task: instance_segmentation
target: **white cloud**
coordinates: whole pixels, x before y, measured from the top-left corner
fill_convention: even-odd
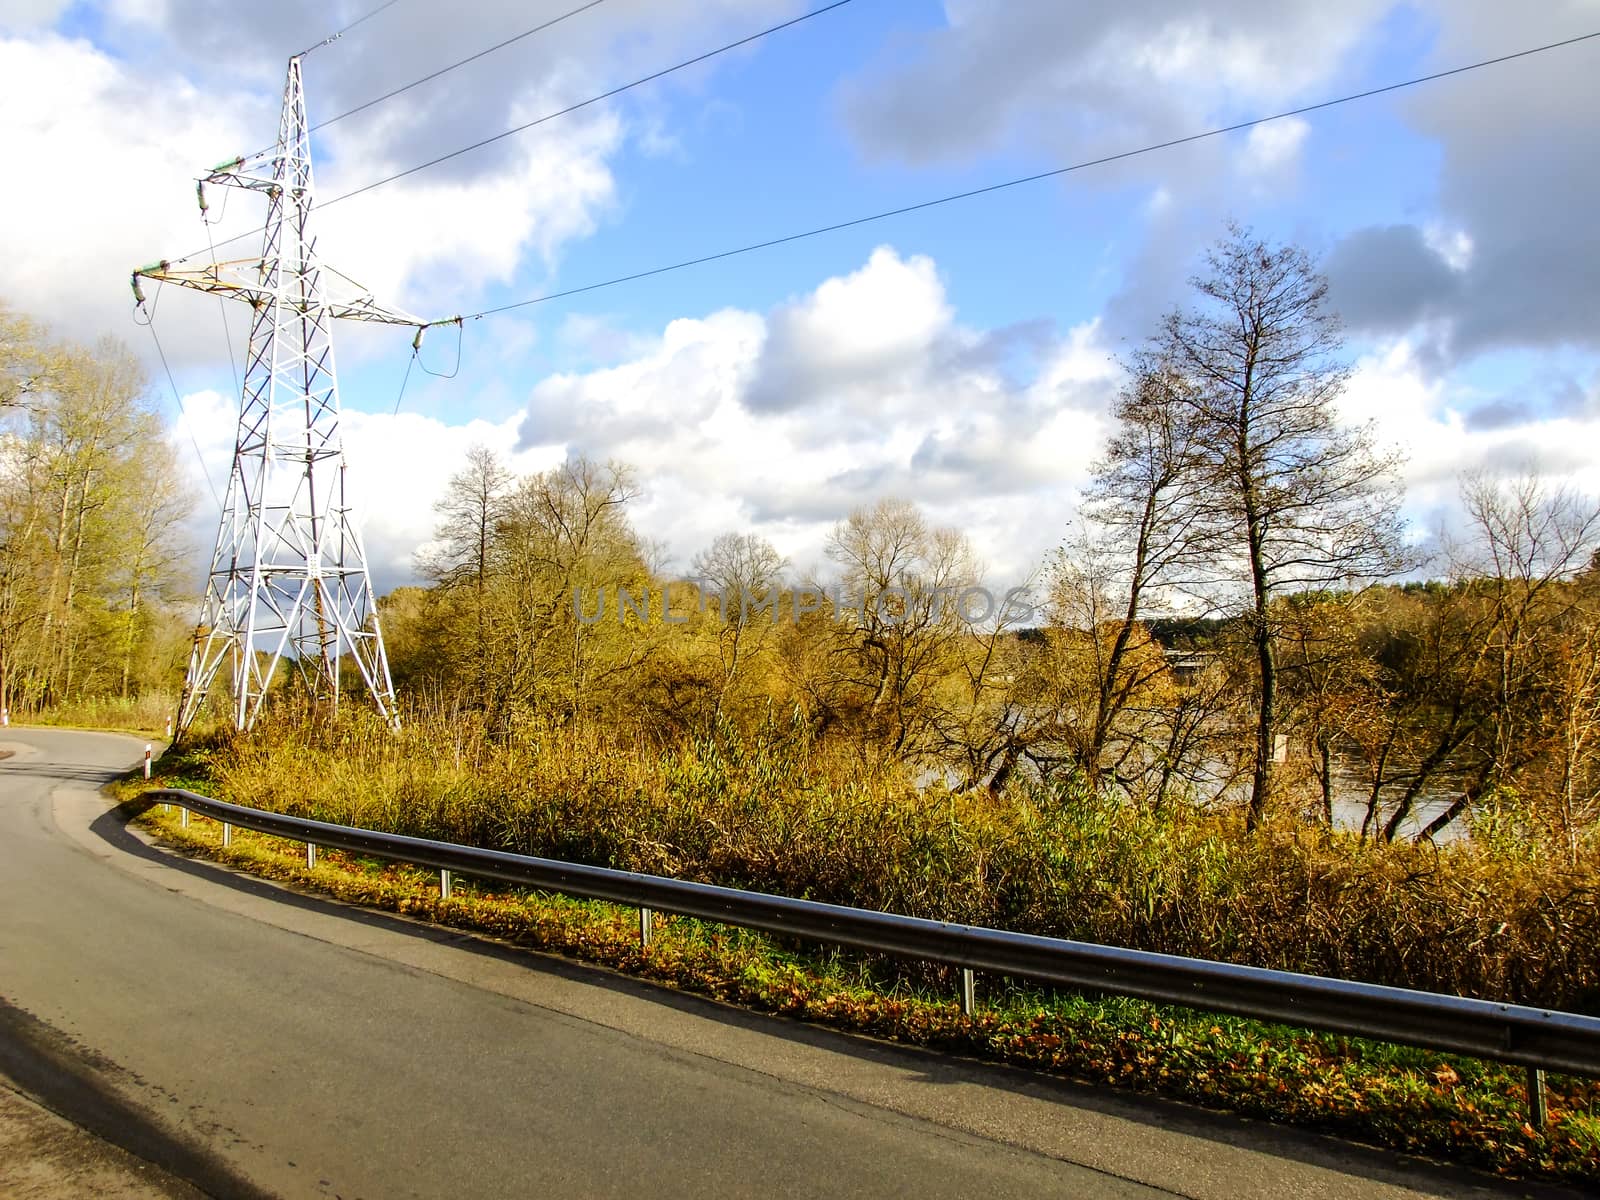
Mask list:
[[[906,371],[922,363],[937,340],[949,332],[953,318],[933,261],[922,255],[903,260],[888,247],[879,247],[859,271],[826,281],[811,295],[778,308],[768,321],[768,339],[758,375],[747,399],[752,408],[780,410],[796,407],[837,404],[865,386],[879,395],[904,379]]]
[[[435,504],[473,443],[496,449],[520,473],[545,469],[572,453],[623,460],[637,470],[644,491],[632,514],[641,534],[663,543],[679,570],[716,534],[732,528],[762,532],[798,565],[819,561],[827,531],[853,508],[889,494],[917,500],[936,520],[970,530],[982,556],[1008,579],[1021,579],[1057,540],[1103,436],[1103,411],[1119,375],[1092,322],[1041,348],[1038,370],[1021,383],[1009,376],[1006,331],[984,333],[957,325],[933,261],[882,247],[857,271],[824,281],[810,293],[763,315],[731,309],[670,322],[654,338],[629,337],[615,365],[546,377],[531,390],[526,411],[507,421],[444,421],[423,415],[346,412],[343,425],[352,494],[362,515],[374,578],[385,589],[409,578],[414,552],[432,537]],[[786,356],[814,351],[824,356],[828,386],[813,402],[774,410],[749,403],[776,347]],[[207,463],[226,463],[233,437],[236,406],[213,391],[185,399],[195,438]],[[171,434],[200,489],[204,488],[185,427]]]
[[[71,0],[8,0],[0,12],[0,30],[29,30],[53,26],[70,5]]]
[[[1461,473],[1475,469],[1514,472],[1533,468],[1556,482],[1569,484],[1592,495],[1600,495],[1600,458],[1592,449],[1600,444],[1600,409],[1556,418],[1529,415],[1487,428],[1473,426],[1465,412],[1475,397],[1467,389],[1432,376],[1411,342],[1401,339],[1358,361],[1340,411],[1351,422],[1373,422],[1380,445],[1396,447],[1403,457],[1407,512],[1419,533],[1459,521],[1458,486]]]
[[[1203,120],[1254,114],[1249,108],[1282,102],[1328,81],[1389,1],[1357,0],[1334,6],[1311,0],[1222,0],[1200,14],[1157,0],[1136,0],[1118,5],[1069,4],[1056,0],[1014,0],[1000,18],[987,0],[946,0],[947,27],[901,41],[895,57],[846,89],[843,108],[853,131],[870,154],[914,162],[990,154],[1014,141],[1079,158],[1191,131]]]
[[[1246,140],[1244,168],[1247,172],[1260,175],[1275,174],[1291,166],[1297,161],[1310,130],[1309,124],[1302,118],[1287,118],[1253,127]]]
[[[1448,228],[1436,221],[1427,224],[1423,230],[1424,244],[1450,269],[1457,272],[1464,272],[1471,266],[1475,245],[1472,236],[1462,228]]]
[[[0,296],[77,337],[89,337],[107,329],[132,331],[129,275],[134,268],[162,255],[190,249],[203,234],[193,204],[195,167],[219,157],[215,149],[236,144],[244,127],[240,105],[226,96],[204,100],[180,78],[143,81],[87,43],[48,34],[36,40],[0,39],[0,158],[17,168],[7,185],[5,222],[0,227]],[[177,333],[171,340],[179,349],[187,340]]]
[[[819,560],[827,530],[852,508],[889,494],[923,503],[936,519],[972,529],[986,559],[1013,574],[1024,572],[1054,542],[1067,518],[1071,497],[1099,448],[1101,411],[1119,373],[1091,323],[1049,347],[1036,378],[1020,384],[1007,377],[1003,336],[957,325],[934,262],[880,246],[859,270],[826,281],[766,315],[730,310],[669,323],[658,338],[615,367],[551,377],[534,388],[519,445],[557,447],[629,462],[639,470],[646,492],[634,515],[644,535],[663,541],[680,567],[716,533],[735,527],[763,533],[798,565]]]
[[[509,283],[516,277],[529,250],[548,267],[568,242],[591,234],[615,200],[615,183],[608,162],[622,144],[622,121],[614,114],[601,113],[575,120],[548,135],[516,141],[497,170],[468,178],[420,176],[315,212],[328,261],[391,302],[412,310],[432,306],[422,317],[446,316],[438,306],[453,301],[458,308],[488,283]],[[409,165],[357,156],[358,139],[330,138],[342,150],[332,159],[338,166],[319,177],[319,193],[331,197]],[[548,100],[534,99],[517,106],[518,114],[548,111]]]

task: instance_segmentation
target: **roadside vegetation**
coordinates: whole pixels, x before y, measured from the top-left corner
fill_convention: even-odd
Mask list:
[[[1533,844],[1483,839],[1439,845],[1374,841],[1280,817],[1247,834],[1242,813],[1171,804],[1158,810],[1064,784],[1015,781],[1000,797],[917,783],[910,774],[819,749],[790,720],[655,745],[615,729],[525,725],[512,737],[494,738],[474,713],[412,711],[398,735],[386,736],[376,717],[357,710],[333,724],[287,712],[252,735],[215,737],[190,749],[191,773],[219,797],[312,818],[498,849],[993,927],[1581,1011],[1600,1012],[1600,871],[1591,857],[1574,864]]]
[[[199,818],[183,829],[176,814],[134,799],[138,820],[168,844],[275,879],[416,918],[483,932],[522,947],[601,965],[715,999],[841,1029],[1046,1072],[1085,1083],[1130,1089],[1293,1124],[1389,1148],[1511,1175],[1585,1185],[1600,1180],[1600,1083],[1556,1076],[1549,1079],[1550,1122],[1542,1131],[1528,1123],[1524,1072],[1494,1064],[1120,998],[1040,991],[1005,980],[981,978],[977,1014],[966,1018],[954,999],[955,980],[930,971],[816,948],[796,949],[756,933],[658,914],[652,944],[641,948],[635,910],[537,893],[511,894],[458,878],[450,900],[439,900],[435,874],[326,850],[309,870],[299,845],[238,830],[225,848],[216,824]],[[202,785],[200,778],[173,776],[162,784]]]

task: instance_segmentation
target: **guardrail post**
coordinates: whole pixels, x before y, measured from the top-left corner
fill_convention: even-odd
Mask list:
[[[225,848],[230,846],[232,838],[232,824],[225,822],[222,825],[222,844]]]
[[[180,827],[186,830],[189,826],[190,814],[187,807],[180,807]]]
[[[639,907],[639,927],[641,948],[646,948],[651,944],[653,937],[653,910],[647,907]]]
[[[962,968],[961,973],[960,1004],[962,1013],[966,1016],[970,1017],[974,1015],[976,1007],[975,988],[975,974],[972,968]]]
[[[452,890],[452,875],[450,871],[441,869],[439,873],[439,895],[441,900],[447,900],[451,898]]]
[[[314,869],[316,865],[317,848],[314,843],[306,842],[306,865],[308,869]]]
[[[1535,1129],[1542,1130],[1548,1123],[1548,1108],[1545,1081],[1545,1073],[1542,1069],[1530,1067],[1527,1072],[1527,1088],[1531,1123]]]

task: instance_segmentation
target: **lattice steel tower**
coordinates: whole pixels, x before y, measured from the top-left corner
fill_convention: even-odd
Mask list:
[[[313,173],[300,57],[290,58],[277,147],[222,164],[201,179],[198,190],[203,216],[206,184],[234,186],[266,194],[268,206],[261,256],[185,270],[165,261],[134,272],[134,295],[142,304],[141,278],[194,288],[247,302],[252,315],[235,450],[207,584],[178,714],[177,735],[189,728],[225,662],[231,670],[233,724],[245,730],[259,717],[279,662],[286,657],[298,665],[312,695],[338,705],[341,661],[347,653],[384,718],[396,722],[394,694],[361,534],[347,496],[331,325],[335,317],[416,327],[437,325],[379,305],[365,292],[348,300],[331,299],[328,289],[350,281],[320,264],[309,227],[313,194]]]

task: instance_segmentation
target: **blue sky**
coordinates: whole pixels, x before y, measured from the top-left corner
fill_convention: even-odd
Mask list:
[[[403,581],[431,529],[431,504],[469,444],[488,443],[525,471],[582,451],[632,461],[646,492],[635,519],[679,563],[722,528],[763,532],[799,566],[814,560],[833,521],[891,491],[966,530],[995,569],[1021,575],[1065,534],[1119,380],[1116,363],[1186,291],[1184,281],[1228,217],[1304,246],[1323,262],[1350,328],[1351,420],[1369,419],[1409,458],[1410,512],[1420,534],[1451,512],[1457,471],[1526,463],[1590,489],[1600,486],[1600,261],[1592,218],[1600,40],[1243,133],[470,323],[455,380],[412,373],[399,417],[391,412],[410,348],[408,331],[341,331],[347,438],[382,585]],[[1052,0],[855,0],[749,47],[333,208],[321,216],[324,258],[423,316],[488,308],[1598,30],[1600,0],[1564,0],[1514,11],[1490,0],[1132,3],[1117,7]],[[128,313],[127,269],[204,242],[191,191],[204,165],[272,140],[284,57],[365,9],[289,3],[222,14],[198,0],[19,1],[0,14],[0,152],[41,165],[0,238],[0,299],[82,339],[112,332],[155,359]],[[791,0],[725,0],[685,7],[612,1],[318,135],[320,194],[339,192],[805,11]],[[433,6],[404,0],[305,60],[312,119],[328,116],[562,11],[568,3]],[[214,300],[170,294],[158,322],[185,404],[179,441],[204,496],[190,434],[221,476],[232,433],[231,371]],[[430,333],[422,363],[446,371],[456,358],[452,331]],[[239,195],[215,233],[247,230],[258,213]]]

